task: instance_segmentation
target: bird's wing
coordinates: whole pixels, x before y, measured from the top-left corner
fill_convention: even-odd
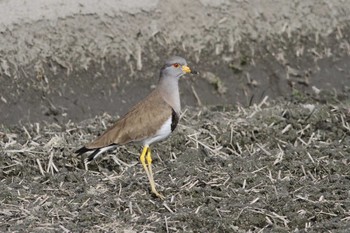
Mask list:
[[[156,133],[163,123],[171,117],[173,111],[171,107],[161,96],[155,89],[150,95],[136,105],[125,115],[121,118],[110,128],[104,133],[86,146],[87,149],[101,148],[114,144],[122,145],[130,142],[134,142],[141,141]]]

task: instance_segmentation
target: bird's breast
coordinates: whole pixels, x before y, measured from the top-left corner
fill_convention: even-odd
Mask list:
[[[155,142],[160,141],[166,138],[171,134],[173,126],[172,119],[174,117],[170,116],[161,126],[157,131],[156,134],[155,134],[150,137],[145,139],[143,142],[144,145],[149,145]]]

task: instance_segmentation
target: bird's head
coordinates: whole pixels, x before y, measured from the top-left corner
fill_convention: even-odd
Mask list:
[[[190,69],[190,68],[187,64],[186,60],[183,58],[178,56],[174,56],[166,60],[165,65],[162,67],[161,72],[161,77],[164,76],[169,76],[174,77],[179,79],[179,78],[188,73],[197,74],[198,74],[198,72]]]

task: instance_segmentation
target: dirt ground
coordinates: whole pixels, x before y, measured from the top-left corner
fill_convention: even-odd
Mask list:
[[[350,3],[343,1],[292,0],[287,2],[273,0],[261,1],[215,1],[195,0],[190,3],[184,0],[145,1],[131,0],[108,1],[101,5],[98,0],[71,1],[51,0],[32,0],[30,5],[18,0],[0,0],[0,232],[287,232],[350,232],[350,88],[350,22]],[[130,107],[149,92],[157,82],[159,69],[164,59],[175,54],[185,57],[191,67],[200,71],[200,76],[184,78],[180,84],[183,112],[179,125],[173,135],[167,140],[152,146],[155,178],[159,190],[166,198],[162,201],[151,194],[147,178],[138,159],[141,148],[137,145],[129,145],[107,153],[89,164],[72,152],[102,132]]]
[[[153,146],[155,179],[159,189],[167,198],[163,201],[151,195],[144,171],[137,158],[141,148],[137,145],[125,147],[100,158],[95,162],[85,165],[84,160],[73,155],[74,150],[105,129],[115,119],[107,114],[77,124],[72,122],[60,125],[56,124],[36,123],[0,129],[2,151],[0,180],[1,232],[218,232],[346,232],[350,227],[350,168],[350,124],[350,103],[337,100],[336,95],[331,99],[324,99],[319,95],[312,98],[299,99],[294,102],[264,100],[260,104],[245,108],[224,109],[196,108],[187,108],[175,133],[171,139]]]

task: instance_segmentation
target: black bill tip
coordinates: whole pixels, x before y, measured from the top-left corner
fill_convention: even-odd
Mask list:
[[[199,72],[194,70],[191,70],[191,74],[199,74]]]

